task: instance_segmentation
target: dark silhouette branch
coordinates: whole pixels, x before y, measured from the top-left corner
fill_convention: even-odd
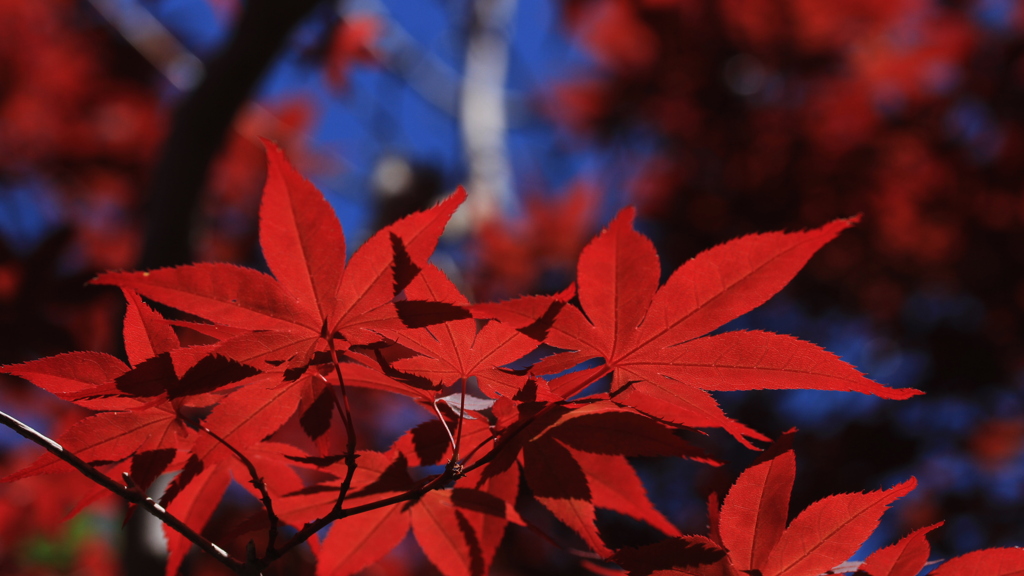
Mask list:
[[[459,475],[457,462],[451,460],[441,474],[432,477],[419,487],[397,495],[347,509],[336,509],[322,518],[307,523],[287,542],[279,549],[273,551],[264,558],[262,562],[264,566],[282,556],[293,548],[305,542],[320,530],[337,520],[378,509],[395,504],[417,500],[425,494],[433,490],[444,488],[451,481],[457,479]]]
[[[39,445],[73,467],[91,480],[126,500],[141,507],[173,529],[180,533],[207,553],[238,574],[247,574],[246,565],[231,556],[224,550],[190,528],[182,521],[168,512],[165,508],[151,499],[140,489],[123,485],[113,480],[53,440],[5,413],[0,412],[0,422],[23,437]]]
[[[346,429],[347,438],[345,460],[347,469],[345,477],[340,488],[338,498],[334,507],[335,512],[340,511],[351,486],[357,464],[357,455],[356,450],[357,442],[352,413],[343,376],[340,367],[337,350],[332,336],[327,336],[327,342],[330,349],[333,366],[337,376],[342,399],[339,405],[337,395],[333,395],[336,404]]]
[[[140,267],[146,269],[191,263],[191,240],[194,217],[210,165],[235,117],[297,22],[322,0],[251,0],[246,3],[233,34],[226,47],[207,67],[204,78],[195,90],[184,98],[173,115],[171,127],[159,159],[154,169],[146,198],[148,222]]]

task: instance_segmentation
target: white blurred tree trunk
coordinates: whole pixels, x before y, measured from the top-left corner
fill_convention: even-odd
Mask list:
[[[471,228],[513,207],[514,203],[513,182],[506,143],[508,116],[506,105],[506,85],[509,63],[509,28],[516,5],[516,0],[475,0],[467,45],[464,79],[462,83],[459,116],[468,169],[467,189],[469,194],[467,215]]]

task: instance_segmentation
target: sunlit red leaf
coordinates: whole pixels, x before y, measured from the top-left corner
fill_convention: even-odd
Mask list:
[[[494,320],[478,331],[476,319],[465,318],[419,329],[384,333],[392,336],[398,343],[425,355],[399,360],[393,364],[396,369],[428,378],[440,387],[475,376],[484,392],[493,397],[499,394],[512,397],[526,378],[501,372],[496,368],[515,361],[537,348],[540,342],[515,329]],[[432,266],[426,266],[405,291],[409,296],[458,305],[469,305],[467,301],[441,271]]]
[[[796,471],[795,456],[791,448],[791,439],[787,436],[777,442],[773,449],[781,449],[770,458],[745,470],[737,479],[727,494],[717,519],[722,545],[729,550],[731,561],[738,570],[750,570],[764,565],[785,531],[789,513],[789,502]]]
[[[580,466],[586,476],[591,495],[591,501],[595,507],[611,510],[647,523],[669,536],[681,536],[679,530],[655,508],[648,498],[647,493],[637,473],[624,456],[587,453],[570,449],[573,457]]]
[[[402,541],[408,532],[410,523],[410,516],[402,505],[392,505],[340,520],[333,523],[329,532],[322,545],[318,560],[316,571],[317,576],[347,576],[355,573],[376,562]],[[355,505],[366,503],[353,498],[350,504]]]
[[[702,253],[676,270],[659,290],[660,263],[651,242],[632,228],[633,210],[623,210],[602,233],[585,248],[579,259],[577,285],[580,307],[568,306],[559,313],[546,343],[575,352],[568,356],[573,364],[595,357],[603,358],[612,377],[612,394],[615,401],[669,422],[695,427],[722,427],[749,446],[747,439],[764,437],[726,417],[706,391],[780,387],[850,390],[903,399],[919,392],[912,390],[892,390],[871,382],[853,368],[815,346],[788,337],[761,333],[729,333],[708,338],[699,337],[761,304],[785,286],[816,251],[852,223],[839,219],[818,229],[804,232],[752,235],[732,241]],[[589,381],[568,380],[552,384],[552,391],[569,397]],[[550,373],[567,368],[556,356],[542,363],[541,373]]]
[[[482,576],[484,572],[482,552],[475,532],[463,513],[452,504],[450,491],[433,491],[424,495],[410,510],[413,533],[428,559],[446,576]]]
[[[263,140],[268,158],[268,171],[260,208],[260,242],[267,265],[283,288],[305,305],[311,307],[324,319],[333,318],[334,299],[345,270],[345,241],[340,223],[333,215],[333,209],[320,192],[293,168],[276,144]]]
[[[372,333],[365,331],[379,328],[397,328],[401,327],[391,303],[396,294],[394,289],[395,263],[393,236],[399,238],[406,254],[417,265],[425,264],[434,249],[441,234],[454,211],[466,198],[465,190],[458,188],[456,192],[431,209],[409,215],[377,232],[352,255],[338,291],[337,321],[329,325],[331,333],[339,333],[354,343],[367,343],[374,340]]]
[[[110,383],[130,369],[120,360],[105,353],[84,351],[66,353],[19,364],[4,366],[2,372],[24,378],[41,388],[59,396],[89,391],[90,389]]]
[[[910,492],[916,486],[916,479],[911,479],[890,489],[859,494],[844,494],[829,496],[810,505],[792,521],[768,556],[767,560],[759,568],[764,576],[816,576],[847,560],[871,534],[877,526],[882,515],[894,501]]]
[[[146,304],[133,290],[123,290],[127,303],[127,307],[123,331],[125,350],[132,365],[136,365],[141,362],[165,352],[169,352],[180,346],[179,341],[173,329],[166,320]]]
[[[231,481],[231,477],[216,468],[207,468],[189,483],[167,507],[170,512],[193,528],[201,530],[213,515]],[[175,576],[193,543],[168,526],[164,525],[164,534],[167,541],[168,555],[166,570],[166,576]]]
[[[855,576],[917,576],[927,563],[930,552],[930,547],[926,538],[927,533],[944,524],[940,522],[929,526],[921,528],[909,534],[896,543],[872,553],[859,569]]]
[[[556,441],[542,440],[528,443],[523,453],[523,464],[524,476],[536,499],[540,502],[560,520],[576,532],[593,551],[605,558],[612,553],[604,543],[595,524],[596,515],[591,492],[586,475],[569,450]]]
[[[183,447],[186,441],[186,431],[176,419],[174,413],[160,408],[153,408],[144,411],[126,412],[106,412],[93,415],[78,422],[56,440],[61,446],[87,462],[118,462],[128,458],[138,451]],[[72,470],[71,466],[48,451],[32,465],[4,478],[5,482],[38,474]]]
[[[172,268],[163,268],[146,272],[110,272],[99,275],[93,282],[97,284],[107,284],[131,289],[149,298],[203,318],[230,326],[254,330],[278,330],[300,334],[312,332],[319,334],[322,323],[311,309],[305,307],[293,296],[284,291],[273,278],[254,270],[224,263],[199,263]]]

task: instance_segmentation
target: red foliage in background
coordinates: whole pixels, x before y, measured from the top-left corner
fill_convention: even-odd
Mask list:
[[[560,199],[527,197],[522,215],[483,223],[472,238],[473,260],[451,275],[453,286],[409,255],[419,272],[398,296],[420,302],[399,305],[407,322],[373,332],[396,346],[336,351],[346,358],[371,358],[360,370],[351,399],[360,449],[403,454],[416,479],[420,464],[444,460],[416,453],[425,434],[443,447],[444,428],[436,421],[392,442],[439,397],[420,377],[450,384],[469,374],[482,391],[512,397],[528,365],[536,376],[582,358],[613,368],[615,400],[675,423],[686,401],[708,409],[706,392],[724,386],[706,373],[677,364],[727,351],[743,371],[751,342],[814,359],[819,350],[760,332],[713,336],[681,349],[633,350],[582,294],[562,293],[557,315],[549,298],[530,298],[513,305],[467,303],[564,288],[606,208],[631,202],[669,272],[701,250],[753,231],[812,228],[827,235],[851,214],[864,213],[863,223],[843,233],[792,282],[787,294],[745,324],[805,336],[854,361],[876,379],[929,391],[923,399],[824,417],[829,433],[801,424],[801,478],[793,495],[798,508],[827,494],[887,485],[914,473],[921,485],[893,523],[903,533],[946,519],[953,528],[932,533],[939,556],[1020,541],[1020,493],[1005,488],[1019,471],[1024,426],[1014,385],[1020,375],[1024,301],[1021,145],[1021,31],[1019,10],[999,2],[841,2],[824,8],[812,2],[696,2],[669,0],[564,0],[563,23],[593,57],[592,73],[559,75],[555,84],[529,86],[551,97],[545,109],[572,129],[576,149],[609,144],[629,157],[601,165],[599,179],[575,175]],[[209,373],[251,377],[231,363],[183,356],[178,348],[220,347],[246,356],[251,347],[329,358],[307,312],[293,310],[302,329],[256,335],[186,321],[126,291],[131,328],[123,351],[115,324],[125,307],[116,291],[84,283],[100,269],[136,269],[146,223],[142,211],[150,168],[175,121],[167,109],[184,99],[87,2],[0,2],[0,209],[6,234],[0,249],[0,361],[9,364],[74,350],[104,350],[122,359],[100,360],[92,384],[139,370],[182,387],[200,386]],[[256,134],[275,138],[309,174],[319,168],[304,137],[314,126],[313,99],[242,108],[207,178],[192,232],[194,260],[257,263],[259,195],[265,162]],[[103,491],[81,479],[46,474],[2,486],[4,517],[0,571],[113,572],[117,532],[75,535],[112,509],[93,508],[66,526],[60,520]],[[652,464],[628,455],[588,453],[559,436],[522,452],[534,461],[568,452],[591,485],[619,487],[602,492],[587,511],[602,531],[581,533],[585,543],[611,550],[651,540],[632,518],[670,536],[700,531],[701,517],[671,486],[672,458]],[[296,42],[336,97],[362,108],[364,85],[347,77],[353,65],[376,60],[400,82],[411,71],[393,58],[394,24],[385,17],[344,15],[324,9],[317,40]],[[294,416],[247,457],[281,482],[327,483],[313,465],[297,471],[280,464],[272,452],[344,454],[343,421],[330,410],[326,385],[299,380],[281,388],[284,406],[298,402]],[[685,415],[689,425],[710,421],[752,445],[794,423],[777,406],[796,395],[743,393],[717,396],[729,409]],[[659,262],[621,213],[603,242],[632,247],[646,272],[630,276],[631,318],[661,312],[657,302],[680,296],[652,272]],[[57,436],[96,415],[8,377],[2,403]],[[168,469],[188,466],[189,434],[170,412],[154,407],[140,423],[167,434],[166,441],[121,464],[146,482],[175,453]],[[266,516],[232,500],[230,491],[217,512],[198,499],[211,534],[226,541],[267,538]],[[513,528],[495,561],[564,573],[527,530]],[[525,498],[534,488],[524,476],[521,520],[567,541],[541,503],[563,505],[556,497]],[[210,488],[182,492],[211,499],[232,475],[247,484],[246,466],[227,456],[202,469]],[[636,432],[641,421],[618,413],[573,419],[572,440],[608,429]],[[928,552],[923,527],[889,550],[894,575],[909,571]],[[496,364],[474,342],[512,334],[509,356],[542,338],[545,344],[511,366]],[[812,329],[838,314],[858,315],[869,332],[841,343]],[[424,570],[410,539],[373,569],[377,574]],[[379,118],[365,121],[366,149],[389,154],[401,136]],[[870,359],[928,363],[916,378],[889,378],[857,353],[862,346]],[[694,465],[693,491],[703,495],[733,480],[725,469]],[[47,238],[23,240],[41,227],[19,218],[19,194],[44,207]],[[690,433],[686,438],[728,464],[740,465],[738,443],[717,443]],[[654,385],[628,383],[665,372],[698,384],[679,396]],[[274,564],[272,570],[312,570],[309,553],[303,548]],[[0,453],[2,475],[30,465],[28,449]],[[382,89],[374,117],[405,109],[397,94]],[[418,525],[396,514],[380,527],[393,540]],[[729,549],[711,534],[711,543],[684,539],[663,548]],[[68,553],[38,567],[51,537]],[[457,422],[457,396],[438,404],[449,423]],[[621,565],[640,572],[683,568],[630,565],[628,554],[615,554]],[[441,161],[435,168],[451,184],[464,176]],[[272,267],[279,291],[302,291]],[[446,351],[434,348],[450,326],[459,328]],[[509,480],[495,492],[514,502],[518,488]],[[513,57],[510,87],[523,67],[525,50]],[[188,406],[190,400],[157,396],[145,401]],[[475,316],[432,325],[466,307]],[[578,353],[546,356],[555,341]],[[366,513],[342,523],[359,533]],[[131,393],[140,393],[145,379],[129,375]],[[792,313],[778,326],[770,320],[779,308]],[[591,245],[590,262],[612,259]],[[204,574],[206,558],[184,569]],[[255,370],[279,369],[254,357]],[[660,513],[640,495],[645,484]],[[985,11],[1006,8],[998,23]],[[79,370],[61,360],[53,370]],[[348,537],[335,527],[332,544]],[[249,288],[247,272],[233,282]],[[345,475],[340,460],[329,474]],[[818,384],[839,388],[836,378]]]
[[[901,371],[920,359],[925,367],[904,382],[929,392],[923,404],[955,407],[964,418],[904,425],[913,410],[901,405],[869,423],[854,417],[810,453],[804,472],[813,478],[814,491],[846,491],[857,485],[847,478],[943,467],[939,460],[956,460],[947,470],[972,471],[971,481],[921,482],[935,502],[921,509],[921,524],[968,516],[986,542],[1016,543],[1018,524],[1008,520],[1007,505],[1019,510],[1019,497],[992,489],[996,484],[1017,485],[1021,452],[1020,372],[1024,355],[1024,276],[1019,255],[1024,244],[1024,174],[1021,157],[1024,128],[1019,103],[1024,92],[1021,7],[1009,2],[847,1],[825,4],[795,0],[775,2],[607,0],[567,0],[560,3],[564,26],[594,58],[594,65],[547,89],[549,114],[581,138],[627,149],[638,133],[653,144],[640,169],[620,175],[646,224],[662,233],[656,237],[664,261],[681,263],[695,251],[755,230],[807,227],[854,213],[864,213],[864,224],[844,235],[789,288],[796,307],[806,315],[803,321],[781,320],[794,330],[813,330],[845,313],[860,319],[874,342],[888,341]],[[788,425],[761,407],[762,397],[740,401],[746,421],[763,428]],[[939,535],[942,551],[962,550],[960,540]],[[879,451],[865,433],[894,440]]]

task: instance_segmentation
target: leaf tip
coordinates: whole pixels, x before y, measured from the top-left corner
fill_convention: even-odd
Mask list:
[[[258,139],[268,153],[272,150],[281,150],[277,143],[270,139],[266,137],[262,136],[258,136]]]
[[[897,400],[905,400],[918,395],[924,395],[926,392],[913,388],[887,388],[890,392],[883,397],[888,399]]]
[[[892,487],[889,491],[893,496],[894,500],[902,497],[914,490],[917,486],[917,481],[915,476],[911,476],[909,479]]]
[[[636,208],[633,206],[627,206],[620,210],[609,224],[608,229],[615,227],[622,226],[632,228],[636,215]]]

